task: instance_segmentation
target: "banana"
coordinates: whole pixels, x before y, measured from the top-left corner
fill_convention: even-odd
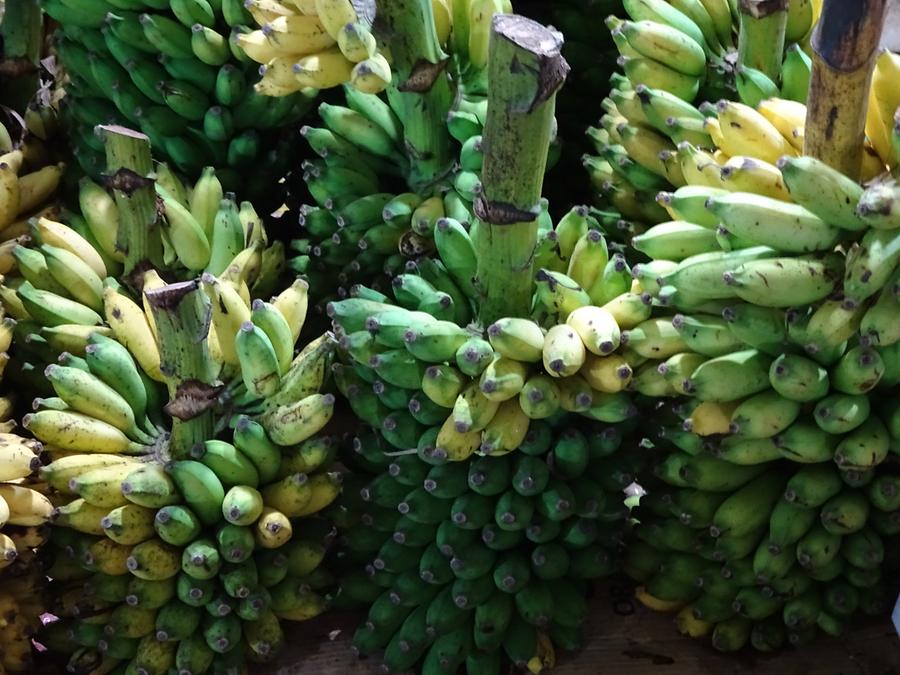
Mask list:
[[[808,304],[824,299],[834,290],[841,268],[842,259],[836,254],[826,254],[822,256],[805,256],[793,258],[776,258],[746,262],[723,275],[724,280],[742,300],[766,307],[787,307]]]
[[[846,177],[817,159],[810,157],[786,157],[781,158],[778,164],[790,195],[793,200],[826,222],[837,224],[842,228],[854,231],[861,231],[867,227],[866,221],[857,214],[856,207],[863,195],[863,188],[854,181]]]
[[[15,290],[22,305],[31,317],[42,325],[51,327],[66,324],[99,325],[102,321],[100,315],[88,307],[78,302],[51,292],[37,289],[30,282],[26,281]]]
[[[168,471],[187,503],[203,523],[209,525],[215,524],[221,517],[221,509],[225,494],[224,489],[221,482],[214,472],[202,463],[191,460],[184,460],[171,463]]]
[[[289,446],[307,439],[320,430],[331,418],[334,409],[335,397],[331,394],[311,394],[291,404],[277,406],[265,414],[260,421],[265,428],[272,441],[279,445]]]
[[[45,442],[63,449],[82,452],[97,452],[107,454],[123,453],[128,454],[144,454],[150,449],[146,446],[130,440],[122,431],[107,423],[79,413],[53,410],[43,410],[27,415],[23,419],[23,426]]]
[[[110,466],[94,469],[71,479],[69,488],[87,502],[96,506],[111,509],[124,505],[127,501],[121,490],[121,483],[133,470],[129,464],[117,464]]]
[[[36,526],[45,524],[51,519],[54,508],[52,504],[43,494],[25,486],[2,483],[0,487],[0,495],[8,510],[9,515],[6,519],[6,525],[29,526]]]
[[[839,239],[840,231],[801,206],[790,204],[768,197],[746,193],[734,193],[729,195],[714,197],[707,202],[707,206],[730,232],[753,242],[787,252],[801,253],[830,250]]]
[[[632,239],[632,246],[643,253],[654,259],[672,260],[677,262],[694,255],[718,250],[715,232],[704,227],[683,221],[671,221],[655,225]]]
[[[642,57],[669,64],[679,72],[691,76],[699,77],[705,74],[706,66],[706,57],[703,46],[681,31],[666,24],[653,21],[624,21],[615,29],[626,38],[629,47],[634,51],[636,56]]]
[[[787,189],[781,172],[778,167],[753,157],[735,156],[729,159],[722,168],[721,174],[723,181],[727,188],[735,192],[747,192],[786,202],[792,201],[792,196]]]
[[[849,250],[845,266],[844,283],[845,302],[849,305],[859,304],[876,293],[887,284],[900,261],[900,239],[889,230],[870,229],[864,235],[858,246]]]
[[[799,153],[763,115],[749,106],[732,101],[722,100],[717,104],[718,120],[722,135],[721,149],[730,156],[739,155],[757,157],[771,164],[775,164],[782,155],[795,156]]]
[[[160,360],[159,351],[151,330],[141,307],[111,286],[107,285],[103,290],[104,312],[107,321],[118,341],[126,347],[146,374],[156,381],[164,381],[160,368]]]
[[[120,262],[124,261],[124,254],[117,249],[117,241],[119,225],[119,218],[118,209],[114,200],[102,187],[85,177],[79,183],[79,206],[90,231],[105,254],[111,258]]]
[[[251,321],[247,321],[242,324],[235,339],[235,351],[239,360],[244,384],[250,394],[258,398],[267,398],[275,393],[279,389],[281,382],[281,369],[279,357],[268,335]]]

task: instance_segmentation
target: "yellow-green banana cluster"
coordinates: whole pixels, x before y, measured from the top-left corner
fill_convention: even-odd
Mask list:
[[[16,337],[14,369],[41,394],[21,424],[38,441],[26,441],[4,431],[0,500],[5,508],[5,567],[22,576],[50,520],[54,526],[53,613],[61,619],[45,628],[40,638],[51,649],[70,654],[69,669],[81,672],[245,671],[247,661],[270,661],[284,643],[281,621],[312,619],[327,607],[324,590],[334,582],[320,565],[333,537],[331,524],[316,516],[339,495],[342,480],[333,465],[338,440],[318,433],[331,419],[335,397],[323,391],[334,342],[324,335],[294,355],[307,312],[307,283],[299,279],[266,302],[260,297],[280,288],[282,267],[278,246],[268,246],[264,223],[248,201],[238,206],[210,168],[190,190],[161,165],[155,177],[165,268],[142,268],[127,279],[141,290],[134,294],[114,277],[122,272],[118,205],[103,187],[84,178],[78,188],[82,215],[67,218],[71,226],[43,217],[30,221],[30,243],[14,249],[18,277],[6,277],[2,298],[5,311],[17,319],[6,323],[6,346]],[[203,354],[205,407],[198,413],[172,381],[186,356],[171,357],[172,323],[152,301],[153,294],[177,289],[166,282],[187,277],[201,300],[196,323],[204,332],[189,337],[190,348]],[[12,614],[1,635],[12,671],[26,664],[38,596],[30,603],[14,595],[2,595]],[[190,447],[180,449],[177,428],[201,414],[212,415],[211,431]],[[41,449],[50,462],[40,468],[40,482],[24,478],[42,464],[34,451]],[[11,641],[20,634],[23,648]]]
[[[259,94],[275,97],[288,96],[305,89],[326,89],[348,84],[362,92],[375,93],[383,91],[391,82],[391,67],[373,33],[370,18],[359,14],[350,0],[301,0],[282,3],[272,0],[254,1],[245,4],[259,29],[238,36],[237,43],[252,60],[261,64],[262,79],[253,87]],[[434,4],[435,17],[442,27],[449,31],[449,10],[445,2],[436,0]]]
[[[34,668],[31,640],[41,625],[40,617],[46,611],[45,580],[41,570],[40,550],[49,533],[48,522],[54,507],[47,495],[47,486],[33,473],[41,464],[42,444],[17,433],[16,406],[20,401],[14,366],[8,370],[14,340],[18,341],[29,329],[4,307],[0,311],[0,383],[0,442],[0,609],[3,619],[0,629],[0,668],[9,673],[32,672]],[[56,124],[55,111],[52,107],[31,105],[24,114],[25,125],[19,138],[0,123],[0,273],[4,275],[15,275],[18,267],[17,251],[29,240],[29,218],[56,213],[57,209],[52,203],[62,172],[62,165],[49,163],[49,152],[45,143],[54,135]]]
[[[241,0],[209,3],[205,0],[126,2],[50,0],[43,9],[61,24],[55,51],[69,79],[63,109],[74,153],[84,173],[97,180],[105,164],[102,144],[94,132],[95,125],[117,123],[141,130],[151,138],[156,158],[167,161],[190,178],[196,180],[204,166],[215,165],[228,188],[261,198],[270,193],[271,186],[250,168],[263,161],[274,173],[287,165],[294,142],[278,130],[298,120],[310,109],[314,92],[296,93],[276,101],[254,91],[258,66],[240,44],[255,21]]]
[[[341,476],[332,469],[337,440],[317,433],[331,417],[334,397],[319,392],[332,352],[325,336],[294,356],[294,345],[306,315],[306,284],[300,281],[267,302],[257,299],[247,306],[231,281],[206,274],[202,283],[218,313],[246,310],[248,318],[231,333],[213,316],[220,351],[210,349],[213,359],[221,359],[227,344],[235,361],[215,361],[215,377],[225,389],[215,409],[216,434],[176,456],[165,401],[152,378],[166,379],[159,368],[159,355],[138,338],[135,327],[142,320],[148,342],[154,339],[142,310],[121,292],[107,302],[111,336],[89,332],[82,357],[67,353],[45,370],[56,397],[35,399],[35,412],[25,417],[24,426],[43,442],[52,461],[41,469],[41,477],[61,502],[53,513],[56,565],[69,571],[56,579],[59,621],[49,625],[40,638],[53,649],[70,654],[70,667],[89,662],[108,670],[137,668],[159,673],[171,668],[200,673],[232,668],[246,673],[246,663],[272,660],[285,641],[280,621],[304,621],[327,608],[321,590],[333,583],[328,571],[318,568],[333,537],[328,521],[314,517],[340,494]]]
[[[435,449],[437,428],[423,431],[414,450],[398,454],[372,430],[356,437],[350,462],[357,471],[377,474],[356,476],[339,503],[342,510],[341,566],[344,570],[334,605],[348,608],[367,607],[366,622],[355,631],[352,646],[359,655],[381,654],[384,672],[403,672],[420,664],[424,674],[462,667],[469,673],[505,673],[506,663],[537,673],[553,666],[557,652],[570,652],[583,646],[587,584],[612,572],[626,510],[620,493],[638,468],[616,453],[627,430],[623,425],[597,427],[586,420],[574,426],[569,416],[558,415],[534,422],[515,453],[451,461]]]

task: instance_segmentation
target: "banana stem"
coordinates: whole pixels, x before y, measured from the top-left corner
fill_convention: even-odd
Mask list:
[[[13,109],[22,111],[39,87],[39,65],[42,49],[43,27],[42,15],[39,0],[6,0],[2,23],[0,23],[0,42],[3,48],[0,75],[2,79],[3,103]]]
[[[162,372],[166,379],[169,392],[169,401],[166,410],[173,422],[170,444],[171,459],[185,459],[195,445],[212,437],[214,424],[211,406],[215,403],[218,391],[213,385],[215,378],[213,364],[208,351],[207,340],[210,322],[210,303],[197,280],[172,284],[148,291],[146,295],[157,327]]]
[[[807,109],[805,132],[804,153],[818,158],[849,177],[858,180],[861,172],[866,116],[872,74],[885,18],[886,0],[857,0],[850,2],[839,0],[825,0],[820,17],[811,40],[814,55]]]
[[[127,276],[148,267],[162,267],[162,243],[159,230],[157,205],[149,138],[142,133],[116,125],[102,125],[96,128],[105,146],[107,166],[106,183],[113,191],[119,214],[119,226],[116,246],[125,253],[124,271]]]
[[[446,123],[453,99],[449,80],[445,71],[448,57],[442,50],[437,36],[431,0],[385,0],[378,3],[378,14],[375,28],[380,40],[390,45],[393,62],[393,81],[387,92],[389,102],[402,121],[404,130],[405,151],[410,164],[407,181],[412,191],[421,192],[449,172],[454,161],[451,142]]]
[[[740,24],[738,54],[738,64],[742,67],[748,67],[760,70],[776,83],[780,81],[788,13],[788,0],[740,0]]]
[[[481,298],[479,319],[484,327],[505,316],[525,316],[529,314],[534,282],[533,259],[544,174],[554,118],[556,94],[565,82],[570,67],[561,54],[562,36],[522,16],[500,14],[493,18],[490,37],[488,107],[484,133],[483,194],[476,200],[475,211],[480,221],[476,241],[478,258],[477,285]]]

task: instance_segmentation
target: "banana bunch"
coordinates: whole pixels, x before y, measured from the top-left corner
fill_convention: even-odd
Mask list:
[[[262,78],[253,86],[258,94],[274,97],[288,96],[306,89],[326,89],[348,84],[362,92],[374,94],[383,91],[391,82],[391,66],[371,30],[371,17],[360,15],[351,0],[290,0],[285,3],[269,0],[253,0],[244,4],[260,29],[237,35],[237,45],[254,61],[261,64]],[[435,11],[442,11],[441,20],[449,23],[449,10],[444,2],[435,0]]]
[[[313,517],[339,496],[342,475],[330,469],[337,445],[333,439],[316,434],[330,419],[335,397],[320,392],[332,349],[325,335],[294,356],[294,346],[306,316],[306,283],[299,281],[267,302],[257,299],[248,304],[241,295],[240,278],[205,274],[197,286],[212,307],[212,333],[203,340],[211,357],[210,378],[223,382],[214,405],[215,433],[177,457],[173,454],[170,413],[188,417],[177,394],[168,407],[157,381],[166,381],[157,340],[163,327],[109,278],[102,286],[102,316],[86,305],[57,296],[34,296],[26,280],[17,291],[34,324],[58,329],[49,313],[67,307],[66,320],[80,318],[82,324],[66,324],[70,348],[43,371],[53,395],[36,399],[22,425],[42,443],[51,462],[40,469],[41,479],[59,504],[44,515],[52,517],[59,575],[53,570],[56,621],[40,637],[50,648],[70,654],[70,669],[119,668],[163,672],[172,667],[198,673],[232,669],[244,673],[246,661],[270,661],[284,642],[281,621],[310,619],[326,608],[325,598],[316,591],[331,585],[331,576],[319,566],[333,536],[328,521]],[[145,272],[144,295],[161,287],[158,273]],[[302,538],[292,536],[299,519],[304,517]]]
[[[582,159],[595,191],[633,225],[629,230],[642,237],[632,240],[638,251],[654,258],[736,249],[754,242],[779,247],[787,245],[758,232],[752,237],[740,217],[704,213],[706,199],[722,197],[724,202],[749,200],[747,215],[766,207],[777,213],[776,219],[804,218],[810,209],[815,213],[819,208],[810,184],[788,187],[781,163],[794,161],[802,154],[806,109],[802,103],[781,98],[764,99],[755,107],[722,99],[715,106],[704,104],[697,108],[657,90],[640,85],[631,93],[615,89],[603,104],[607,113],[601,118],[600,127],[587,130],[598,154]],[[864,148],[862,174],[865,183],[883,174],[888,166],[880,157],[874,145],[867,140]],[[808,232],[802,251],[824,250],[832,243],[826,233],[819,240]],[[862,227],[852,208],[848,212],[852,222],[841,225],[853,232]],[[658,237],[682,246],[656,247]],[[648,224],[665,222],[665,226],[648,232]],[[817,214],[835,224],[835,213]],[[871,211],[887,208],[881,203]],[[798,240],[787,248],[801,246]],[[861,199],[854,195],[854,207]]]
[[[808,40],[817,19],[821,3],[805,0],[789,3],[787,9],[759,19],[730,0],[699,0],[695,2],[669,2],[665,0],[623,0],[622,4],[628,19],[609,16],[605,22],[620,55],[618,61],[625,75],[614,79],[616,86],[627,82],[665,91],[686,102],[693,101],[698,95],[717,98],[735,90],[744,103],[754,105],[761,99],[780,95],[805,102],[812,61],[803,49],[808,50]],[[772,44],[785,45],[783,60],[779,46],[775,64],[770,63]],[[749,44],[738,44],[738,36]],[[742,31],[742,20],[748,27]]]
[[[347,87],[345,91],[347,107],[322,103],[318,110],[325,127],[304,126],[300,131],[319,158],[303,161],[303,178],[316,206],[304,205],[299,208],[299,221],[304,235],[290,244],[297,254],[290,262],[292,270],[307,277],[313,289],[340,289],[336,297],[341,297],[356,282],[376,285],[383,274],[400,274],[410,260],[435,251],[435,224],[444,217],[452,218],[468,229],[473,221],[472,202],[481,189],[481,135],[487,103],[483,96],[462,97],[447,120],[447,133],[460,143],[459,166],[450,177],[425,191],[392,192],[393,185],[411,170],[405,151],[402,116],[380,97]],[[315,299],[323,304],[336,295]]]
[[[41,215],[27,223],[27,238],[10,251],[17,275],[7,274],[2,289],[5,312],[19,322],[15,372],[39,370],[65,352],[81,358],[93,331],[111,335],[115,324],[132,335],[120,340],[132,349],[146,372],[159,379],[159,357],[154,323],[147,304],[139,297],[136,302],[119,289],[114,277],[121,273],[124,254],[119,245],[120,214],[112,195],[88,177],[83,177],[78,186],[79,214],[67,214],[65,224]],[[190,190],[161,163],[156,172],[156,189],[161,217],[156,233],[161,239],[166,275],[184,279],[207,273],[216,280],[229,283],[249,312],[250,298],[270,294],[278,285],[285,269],[284,248],[279,242],[268,243],[264,223],[249,201],[237,204],[232,193],[224,193],[217,174],[208,167]],[[144,289],[157,288],[165,283],[158,272],[151,270],[141,276]],[[38,376],[39,391],[48,391]]]
[[[47,149],[42,141],[52,136],[56,121],[54,109],[48,107],[43,109],[28,107],[26,126],[21,139],[14,140],[7,127],[0,123],[0,274],[7,274],[16,268],[16,261],[11,251],[20,243],[26,241],[29,234],[28,222],[32,217],[55,214],[57,210],[52,201],[62,176],[64,164],[50,164]]]
[[[353,647],[361,656],[381,652],[384,672],[404,672],[421,663],[422,673],[443,672],[464,666],[467,673],[505,673],[504,661],[535,674],[553,666],[557,652],[580,649],[587,606],[585,597],[590,580],[611,574],[626,512],[622,491],[635,468],[615,457],[625,430],[617,426],[572,426],[563,415],[534,422],[516,454],[477,457],[454,463],[437,450],[434,433],[424,432],[415,450],[396,454],[372,431],[356,437],[350,462],[362,472],[378,472],[375,477],[358,476],[359,492],[345,491],[340,503],[344,516],[339,563],[346,568],[334,604],[345,608],[368,607],[366,621],[354,634]]]
[[[330,303],[328,308],[347,365],[337,369],[334,380],[358,418],[379,429],[386,441],[401,450],[409,449],[428,426],[437,433],[437,447],[452,461],[466,460],[474,453],[501,455],[517,449],[532,422],[568,412],[606,423],[621,423],[636,414],[631,392],[652,396],[658,389],[658,376],[644,363],[658,357],[658,343],[666,338],[660,319],[651,318],[651,302],[638,293],[623,255],[609,255],[605,241],[584,207],[576,207],[553,228],[542,233],[536,256],[537,276],[533,318],[504,318],[484,329],[470,323],[478,296],[473,286],[476,254],[466,229],[456,220],[445,218],[438,221],[434,236],[440,259],[421,258],[413,271],[395,276],[391,283],[394,300],[370,287],[356,286],[347,300]]]
[[[210,3],[203,0],[176,0],[172,2],[113,2],[93,0],[87,3],[58,0],[48,0],[43,9],[60,24],[55,52],[68,78],[63,109],[74,153],[83,171],[96,180],[105,165],[103,145],[93,132],[97,124],[115,123],[140,129],[151,138],[157,159],[165,160],[194,180],[206,165],[216,166],[229,189],[264,197],[272,188],[248,169],[261,162],[277,171],[287,166],[293,140],[279,130],[299,120],[311,108],[312,92],[295,93],[275,102],[253,90],[258,66],[239,44],[239,37],[249,32],[254,20],[240,0]]]
[[[878,616],[887,610],[891,549],[900,525],[895,475],[782,452],[785,442],[795,442],[805,426],[807,435],[796,448],[821,448],[823,430],[811,422],[798,422],[778,436],[763,435],[796,415],[797,402],[765,392],[732,407],[733,412],[678,403],[660,417],[663,446],[653,477],[641,481],[648,492],[641,498],[634,541],[629,541],[622,568],[641,584],[636,597],[655,611],[674,612],[678,631],[695,638],[710,637],[715,649],[734,652],[748,643],[759,651],[772,652],[787,644],[804,645],[820,634],[840,635],[858,612]],[[837,394],[816,406],[817,411],[837,403]],[[715,425],[732,427],[729,435],[714,434]],[[768,397],[766,412],[760,407]]]
[[[290,448],[276,445],[257,421],[241,415],[228,439],[210,439],[193,450],[190,458],[163,464],[157,459],[110,452],[63,453],[42,469],[42,477],[67,501],[53,512],[55,560],[48,573],[54,580],[55,614],[60,619],[46,627],[37,638],[51,649],[69,655],[69,670],[110,672],[117,668],[162,672],[174,669],[195,673],[247,672],[247,662],[265,662],[273,659],[285,642],[282,621],[302,621],[316,616],[327,607],[321,591],[334,581],[320,564],[333,537],[330,524],[312,516],[337,497],[341,477],[327,469],[335,450],[329,437],[318,437]]]

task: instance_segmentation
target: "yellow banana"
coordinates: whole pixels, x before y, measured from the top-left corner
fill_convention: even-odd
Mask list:
[[[723,100],[717,105],[719,125],[722,133],[722,142],[721,149],[731,156],[742,155],[756,157],[774,165],[782,155],[796,156],[798,152],[765,117],[754,109],[741,103]]]
[[[76,255],[89,265],[94,272],[103,280],[108,276],[105,264],[99,254],[90,243],[74,230],[63,224],[41,216],[34,225],[34,237],[43,244],[65,249]]]
[[[105,317],[117,340],[127,348],[147,375],[160,383],[165,381],[160,370],[160,357],[159,350],[142,308],[129,298],[119,292],[111,286],[106,286],[103,291]]]
[[[25,214],[42,205],[57,190],[62,174],[63,164],[46,166],[34,172],[19,176],[18,180],[19,190],[19,214]]]

